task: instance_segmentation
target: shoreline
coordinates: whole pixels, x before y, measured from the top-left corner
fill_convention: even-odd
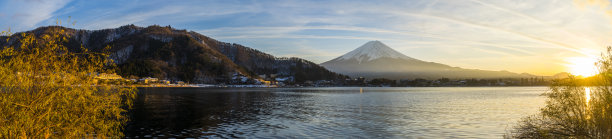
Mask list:
[[[287,87],[275,86],[253,85],[209,85],[205,86],[191,85],[132,85],[128,87],[145,88],[316,88],[337,87],[360,87],[365,88],[363,87],[374,88],[413,88],[430,87],[434,88],[441,87],[464,88],[469,87],[549,87],[548,85],[532,86],[402,86],[349,86],[293,86]]]

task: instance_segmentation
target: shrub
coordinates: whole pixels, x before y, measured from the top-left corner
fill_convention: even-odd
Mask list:
[[[539,114],[533,115],[525,118],[519,122],[519,124],[505,135],[506,138],[608,138],[612,137],[612,48],[608,47],[607,53],[603,54],[597,65],[599,69],[599,74],[588,79],[580,79],[572,78],[556,81],[551,85],[550,90],[544,94],[548,98],[545,107],[541,109]]]
[[[0,138],[78,138],[101,137],[122,137],[121,129],[127,121],[126,110],[131,107],[131,102],[135,96],[136,88],[97,84],[93,76],[102,72],[109,73],[113,71],[107,68],[112,62],[105,53],[93,53],[82,47],[80,52],[70,52],[66,46],[68,36],[62,27],[53,27],[52,31],[41,34],[27,33],[22,33],[8,37],[18,39],[5,42],[16,42],[9,46],[4,46],[0,51]]]

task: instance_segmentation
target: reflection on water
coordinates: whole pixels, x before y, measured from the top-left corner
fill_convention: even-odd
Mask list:
[[[539,108],[544,105],[544,97],[538,95],[544,92],[547,88],[537,87],[520,88],[516,87],[500,87],[498,88],[309,88],[287,89],[282,88],[236,89],[185,88],[144,88],[140,90],[134,109],[130,112],[132,119],[126,130],[126,136],[131,138],[140,137],[178,137],[233,138],[248,137],[275,138],[279,137],[314,138],[377,138],[384,137],[407,138],[413,137],[436,138],[498,138],[518,120],[527,115],[536,113]]]
[[[586,104],[587,108],[588,108],[591,97],[591,92],[589,87],[585,87],[585,94],[586,102],[585,100]]]

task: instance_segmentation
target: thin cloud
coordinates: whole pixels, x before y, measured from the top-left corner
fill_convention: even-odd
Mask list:
[[[47,0],[43,1],[31,0],[26,1],[6,1],[0,2],[2,9],[0,9],[0,12],[8,16],[0,16],[0,19],[3,19],[4,22],[0,24],[5,27],[10,27],[19,31],[35,27],[43,22],[51,19],[56,18],[54,13],[62,8],[71,1],[69,0]]]
[[[3,1],[0,8],[10,12],[0,11],[5,16],[0,16],[7,23],[1,24],[4,28],[20,24],[21,28],[12,28],[18,31],[30,30],[41,25],[53,24],[52,19],[72,16],[74,20],[78,21],[77,28],[92,29],[113,28],[128,24],[144,26],[155,24],[172,26],[181,29],[194,30],[208,36],[225,41],[246,43],[250,47],[282,56],[303,57],[313,61],[325,61],[337,57],[340,53],[324,53],[328,51],[348,51],[369,40],[382,40],[391,47],[401,50],[406,54],[423,60],[438,59],[451,59],[447,62],[459,63],[465,56],[490,58],[494,56],[526,58],[530,56],[541,55],[557,58],[568,56],[592,55],[602,49],[612,29],[610,11],[610,2],[605,0],[547,1],[517,1],[507,0],[493,1],[475,0],[453,1],[423,0],[392,0],[383,2],[358,0],[318,1],[284,1],[280,0],[262,1],[244,1],[222,0],[200,1],[181,1],[171,2],[154,0],[131,2],[111,0],[107,1]],[[12,3],[34,3],[34,7],[19,7]],[[510,65],[503,69],[512,71],[525,69]],[[295,47],[297,49],[285,49],[277,52],[276,48]],[[559,66],[554,62],[549,62],[549,67]],[[541,69],[541,71],[554,72],[559,70]],[[35,8],[34,12],[20,12],[29,9]],[[322,56],[313,56],[320,52]],[[492,60],[482,59],[483,62]]]
[[[593,40],[573,32],[569,31],[566,29],[555,24],[552,24],[548,22],[544,21],[532,16],[528,15],[522,13],[517,11],[511,10],[507,8],[500,7],[496,5],[478,0],[470,0],[472,1],[494,9],[515,15],[522,18],[527,19],[532,22],[537,24],[541,24],[545,26],[550,27],[554,29],[562,32],[562,33],[570,35],[572,37],[581,39],[589,42],[593,44],[598,44],[593,41]]]
[[[393,39],[389,39],[370,37],[365,37],[345,36],[329,36],[309,35],[285,35],[279,34],[281,35],[248,35],[228,36],[217,36],[214,38],[223,39],[254,39],[252,38],[267,39],[282,38],[289,39],[333,39],[354,40],[395,40]]]
[[[500,31],[513,34],[520,36],[522,36],[529,39],[538,41],[552,44],[558,46],[563,49],[586,55],[593,55],[579,50],[578,47],[572,45],[557,41],[544,39],[544,38],[537,37],[532,35],[503,28],[496,27],[488,25],[480,24],[470,21],[463,20],[450,17],[435,15],[431,15],[415,13],[400,13],[406,15],[424,17],[438,19],[448,21],[465,25],[483,28]]]

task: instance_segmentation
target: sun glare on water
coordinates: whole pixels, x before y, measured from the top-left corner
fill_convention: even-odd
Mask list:
[[[569,62],[568,66],[569,70],[570,73],[577,76],[589,77],[597,74],[598,72],[597,68],[596,68],[595,64],[597,61],[598,60],[594,58],[584,57],[572,57],[567,59],[567,62]]]
[[[590,88],[586,87],[585,90],[586,105],[588,106],[589,102],[591,98],[591,93]]]

